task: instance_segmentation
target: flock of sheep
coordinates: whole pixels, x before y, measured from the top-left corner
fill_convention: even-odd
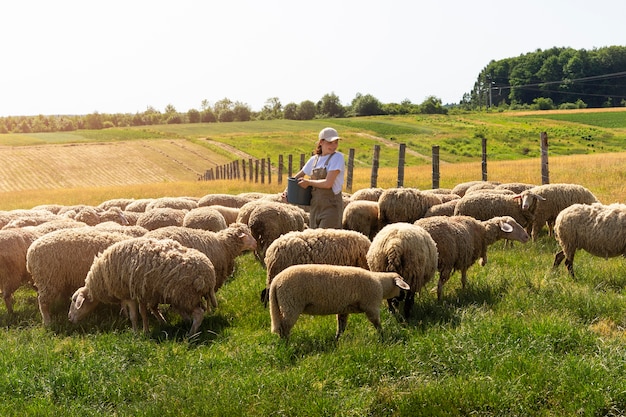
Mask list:
[[[48,327],[54,319],[52,305],[63,303],[71,296],[71,303],[62,305],[70,321],[76,323],[102,303],[119,305],[128,316],[135,331],[141,316],[143,332],[148,332],[150,316],[163,323],[166,319],[161,310],[165,305],[192,323],[188,335],[198,332],[206,312],[218,306],[216,293],[234,273],[237,257],[250,250],[266,271],[266,286],[261,292],[261,301],[270,308],[271,330],[286,339],[300,314],[337,314],[337,340],[345,329],[349,313],[365,313],[370,322],[381,332],[380,309],[384,299],[390,311],[409,319],[415,296],[438,272],[437,297],[442,298],[444,285],[455,271],[460,271],[462,286],[466,286],[468,269],[477,261],[486,264],[488,247],[498,240],[526,242],[537,239],[545,226],[562,248],[555,256],[554,268],[564,261],[572,277],[575,252],[580,248],[596,256],[613,257],[626,254],[626,204],[602,205],[589,189],[575,184],[551,184],[541,185],[471,181],[449,189],[423,190],[412,188],[366,188],[344,197],[343,229],[308,229],[308,208],[282,202],[280,194],[246,193],[237,195],[209,194],[201,198],[181,197],[106,200],[97,206],[44,205],[28,209],[0,212],[0,286],[8,314],[13,315],[13,294],[21,285],[35,287],[43,324]]]

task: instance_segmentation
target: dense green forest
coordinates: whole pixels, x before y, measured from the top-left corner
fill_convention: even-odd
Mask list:
[[[283,105],[277,97],[268,98],[261,111],[253,112],[246,103],[234,102],[227,98],[219,100],[212,107],[206,99],[201,104],[201,108],[180,112],[172,105],[167,105],[163,112],[149,106],[145,111],[132,114],[103,114],[96,112],[85,115],[48,115],[0,117],[0,133],[32,133],[167,124],[198,123],[220,123],[242,121],[283,119],[292,120],[309,120],[321,118],[338,118],[383,115],[438,114],[482,110],[498,111],[527,109],[532,110],[568,109],[594,107],[617,107],[626,105],[626,46],[611,46],[591,50],[554,47],[544,51],[540,50],[515,57],[490,62],[479,74],[471,92],[465,94],[460,103],[444,103],[435,96],[429,96],[420,104],[411,103],[408,99],[398,103],[382,103],[373,95],[358,93],[348,105],[342,104],[335,93],[328,93],[316,102],[310,100]]]

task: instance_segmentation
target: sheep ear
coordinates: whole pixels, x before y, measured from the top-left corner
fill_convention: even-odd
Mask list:
[[[521,194],[518,194],[512,197],[515,201],[516,200],[521,199],[522,198]]]
[[[500,224],[500,228],[503,232],[508,233],[512,232],[513,231],[513,227],[509,224],[503,221],[501,221]]]
[[[534,194],[533,194],[535,198],[541,201],[546,201],[546,198],[542,196]]]
[[[79,309],[81,308],[83,304],[85,299],[82,293],[78,293],[76,299],[74,303],[77,309]]]
[[[396,277],[394,280],[395,285],[402,289],[406,290],[410,290],[410,286],[401,278],[400,277]]]

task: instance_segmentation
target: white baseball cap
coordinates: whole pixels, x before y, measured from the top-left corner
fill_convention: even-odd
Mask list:
[[[328,142],[332,142],[337,140],[340,139],[340,138],[337,131],[333,128],[328,127],[323,129],[322,129],[319,134],[319,140],[324,140]]]

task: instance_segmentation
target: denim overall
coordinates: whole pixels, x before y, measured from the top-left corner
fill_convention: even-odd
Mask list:
[[[333,228],[342,229],[343,204],[342,193],[335,195],[332,188],[326,189],[313,187],[312,191],[311,206],[309,214],[311,228]],[[318,157],[316,158],[312,172],[311,179],[316,180],[321,179],[325,179],[327,175],[327,166],[334,153],[328,157],[323,167],[316,168]]]

